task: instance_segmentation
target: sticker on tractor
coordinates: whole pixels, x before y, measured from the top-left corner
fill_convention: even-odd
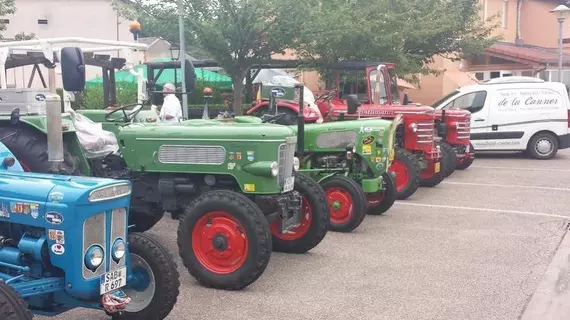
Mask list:
[[[362,144],[367,145],[371,144],[375,141],[375,137],[373,136],[368,136],[364,138],[363,137]]]
[[[235,169],[236,163],[230,162],[232,163],[228,163],[228,167],[227,165],[228,170],[233,170]]]
[[[378,170],[382,170],[383,168],[383,164],[382,163],[378,163],[376,167],[377,167]]]
[[[28,215],[31,213],[30,203],[24,203],[23,202],[22,207],[23,214]]]
[[[362,148],[362,154],[365,155],[370,155],[372,152],[372,146],[370,145],[363,145]]]
[[[253,151],[247,151],[247,158],[249,162],[254,161],[255,157],[255,152]]]
[[[380,136],[382,136],[384,132],[385,129],[383,128],[365,127],[363,126],[365,125],[361,125],[359,133],[367,133],[378,132]]]
[[[45,219],[48,223],[53,224],[60,224],[62,223],[64,219],[62,215],[60,213],[56,212],[49,212],[45,214]]]
[[[241,160],[242,158],[242,153],[240,152],[236,152],[236,160]]]
[[[54,254],[59,255],[63,255],[65,253],[65,249],[63,245],[59,244],[56,243],[51,246],[51,250]]]
[[[5,205],[7,204],[2,203],[2,204],[0,212],[0,218],[9,218],[10,216],[10,212],[9,214],[8,207]]]
[[[33,203],[30,204],[31,216],[35,219],[37,219],[39,215],[39,204]]]
[[[283,97],[285,94],[285,90],[283,88],[279,87],[276,87],[271,90],[271,95],[274,97]]]
[[[229,160],[234,160],[235,156],[235,153],[233,152],[229,152]]]
[[[376,162],[382,162],[382,157],[376,157]]]
[[[244,191],[247,192],[255,192],[255,184],[244,184]]]
[[[63,230],[59,230],[49,229],[48,233],[49,237],[49,239],[56,242],[56,244],[59,244],[64,245],[65,243],[65,234]]]
[[[41,102],[41,101],[45,101],[46,97],[46,96],[42,94],[38,94],[35,96],[35,100]]]
[[[395,156],[395,154],[394,149],[391,149],[389,153],[389,160],[392,161],[394,160]]]

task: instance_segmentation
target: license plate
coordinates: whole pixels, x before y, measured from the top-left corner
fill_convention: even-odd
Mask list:
[[[290,177],[286,178],[284,183],[283,192],[288,192],[294,189],[294,185],[295,179],[293,175],[292,177]]]
[[[104,274],[100,276],[100,294],[102,295],[109,292],[116,290],[126,285],[127,275],[126,267],[113,271]]]
[[[470,151],[470,146],[466,146],[465,151],[467,153],[471,152]]]
[[[439,163],[435,163],[435,173],[441,172],[440,171],[440,163],[438,162]]]

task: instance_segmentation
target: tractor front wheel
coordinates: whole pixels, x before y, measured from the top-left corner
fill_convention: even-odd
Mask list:
[[[4,281],[0,280],[0,319],[5,320],[31,320],[33,317],[32,313],[28,310],[26,302],[19,295],[11,286],[7,285]]]
[[[474,161],[474,157],[469,157],[465,159],[464,159],[460,162],[457,164],[456,169],[460,170],[464,170],[471,166]],[[470,152],[474,153],[474,150],[472,144],[470,144]]]
[[[325,192],[328,201],[331,227],[330,225],[330,230],[340,232],[349,232],[355,229],[361,224],[365,217],[367,204],[366,196],[362,190],[361,186],[353,180],[343,176],[337,175],[326,179],[320,183]]]
[[[179,292],[180,282],[176,264],[173,257],[166,248],[156,239],[146,234],[138,233],[131,233],[129,237],[128,245],[129,251],[130,273],[128,278],[126,287],[122,289],[131,300],[126,307],[121,313],[111,315],[113,320],[121,320],[152,319],[161,320],[167,317],[176,303]]]
[[[440,149],[445,152],[445,159],[442,159],[443,164],[442,165],[442,170],[445,178],[449,176],[455,171],[457,164],[457,157],[454,149],[448,144],[444,142],[440,142]]]
[[[389,168],[389,172],[395,173],[395,180],[397,192],[397,199],[402,200],[406,199],[416,192],[419,187],[420,179],[420,166],[417,160],[412,153],[404,149],[396,148],[394,160]]]
[[[279,225],[280,221],[276,221],[271,224],[271,229],[273,236],[273,251],[292,253],[304,253],[310,250],[319,244],[324,238],[330,226],[330,216],[325,193],[323,189],[319,184],[309,177],[299,174],[295,174],[295,181],[294,192],[298,192],[302,197],[302,217],[300,225],[282,234],[279,231]]]
[[[391,208],[395,202],[397,196],[396,183],[394,177],[389,173],[383,173],[383,184],[384,190],[374,193],[367,195],[368,203],[368,208],[367,213],[371,215],[381,215]]]
[[[193,201],[185,210],[178,227],[178,243],[179,253],[187,269],[202,285],[218,289],[231,290],[239,290],[248,286],[260,277],[266,268],[270,258],[272,241],[268,223],[262,212],[256,204],[244,195],[228,190],[217,190],[204,193]]]

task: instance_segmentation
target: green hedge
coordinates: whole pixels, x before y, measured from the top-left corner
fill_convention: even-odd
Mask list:
[[[189,96],[189,107],[198,107],[202,108],[205,100],[202,94],[204,88],[208,87],[213,89],[213,94],[211,104],[212,108],[227,108],[226,102],[230,101],[231,97],[231,92],[224,91],[215,89],[215,83],[197,81],[195,88],[195,93]],[[71,103],[73,109],[101,109],[105,108],[104,102],[103,85],[86,88],[82,93],[75,95],[75,101]],[[137,87],[136,83],[117,83],[116,87],[117,93],[117,105],[131,104],[137,101]],[[156,97],[160,102],[161,98],[161,93],[156,93]],[[58,94],[62,96],[62,90],[58,88]],[[247,108],[252,107],[248,104]]]

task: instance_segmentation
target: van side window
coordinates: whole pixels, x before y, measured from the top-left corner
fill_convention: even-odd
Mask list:
[[[479,91],[477,92],[473,92],[460,96],[455,99],[451,101],[442,108],[445,109],[458,109],[467,110],[471,112],[471,113],[475,113],[479,111],[484,107],[486,99],[487,93],[486,91]]]

